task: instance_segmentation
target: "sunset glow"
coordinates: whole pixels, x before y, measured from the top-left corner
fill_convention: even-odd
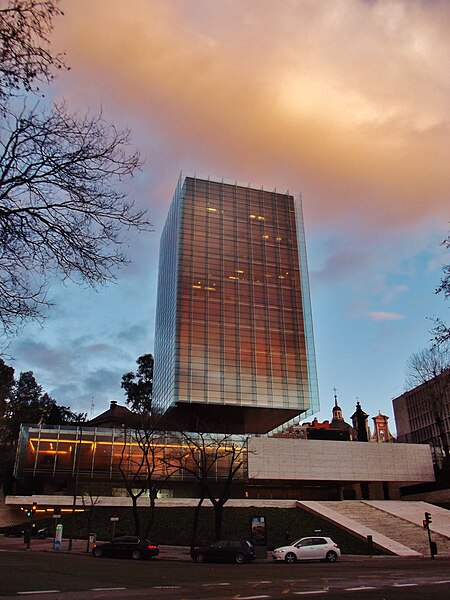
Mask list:
[[[337,387],[346,420],[353,412],[357,395],[365,412],[392,414],[390,399],[404,390],[404,368],[408,355],[429,344],[430,317],[449,318],[448,305],[434,292],[450,254],[440,245],[450,226],[449,176],[450,44],[450,3],[440,0],[297,0],[278,2],[271,0],[133,0],[63,1],[64,17],[56,19],[53,46],[67,53],[68,72],[59,74],[45,98],[64,101],[76,112],[95,111],[101,105],[105,118],[132,130],[132,140],[145,159],[144,169],[129,189],[130,198],[147,208],[156,233],[130,239],[127,249],[132,265],[120,272],[118,282],[95,295],[92,291],[55,285],[50,292],[56,304],[43,329],[30,327],[14,342],[15,370],[34,370],[37,380],[58,402],[79,410],[102,412],[112,398],[124,402],[120,382],[122,374],[134,369],[137,356],[153,351],[153,338],[159,238],[173,191],[181,172],[302,195],[310,273],[313,315],[322,411],[318,418],[330,418],[333,387]]]

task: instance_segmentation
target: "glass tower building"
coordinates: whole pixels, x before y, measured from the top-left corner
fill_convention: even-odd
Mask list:
[[[243,433],[266,433],[298,415],[306,416],[318,411],[318,394],[304,233],[301,203],[291,195],[192,177],[180,178],[161,237],[156,318],[153,405],[155,410],[166,417],[167,424],[191,430]]]

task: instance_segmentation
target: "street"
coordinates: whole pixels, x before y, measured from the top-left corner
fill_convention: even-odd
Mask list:
[[[96,559],[88,554],[76,553],[72,554],[30,550],[2,550],[0,554],[1,575],[0,584],[0,596],[10,598],[32,594],[35,599],[60,600],[145,598],[151,593],[152,600],[172,599],[177,600],[196,599],[272,600],[313,596],[329,599],[367,598],[375,600],[420,599],[447,599],[450,595],[450,559],[399,559],[394,557],[362,558],[346,557],[334,564],[323,563],[277,564],[262,560],[250,565],[220,564],[196,564],[185,558],[177,560],[154,559],[147,561],[108,559]]]

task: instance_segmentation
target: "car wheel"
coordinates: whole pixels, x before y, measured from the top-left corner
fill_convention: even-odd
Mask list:
[[[240,552],[241,553],[237,553],[235,557],[235,562],[239,564],[242,564],[246,562],[246,558],[244,554]]]
[[[326,555],[326,561],[329,562],[336,562],[337,558],[337,553],[333,551],[329,551]]]
[[[139,560],[140,559],[142,555],[140,550],[136,549],[132,552],[131,558],[135,560]]]
[[[95,547],[97,548],[94,548],[93,553],[94,557],[95,557],[99,558],[103,556],[103,549],[99,547]]]
[[[198,552],[195,556],[195,561],[198,563],[204,563],[206,560],[205,554],[202,552]]]
[[[291,564],[295,563],[297,559],[295,554],[292,552],[288,552],[285,557],[285,562]]]

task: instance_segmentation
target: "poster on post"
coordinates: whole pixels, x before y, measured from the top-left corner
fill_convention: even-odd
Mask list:
[[[255,546],[266,546],[267,544],[266,520],[265,516],[250,516],[250,532],[252,544]]]
[[[59,523],[56,527],[56,531],[54,540],[53,545],[53,549],[56,551],[60,551],[62,547],[62,541],[63,525]]]

